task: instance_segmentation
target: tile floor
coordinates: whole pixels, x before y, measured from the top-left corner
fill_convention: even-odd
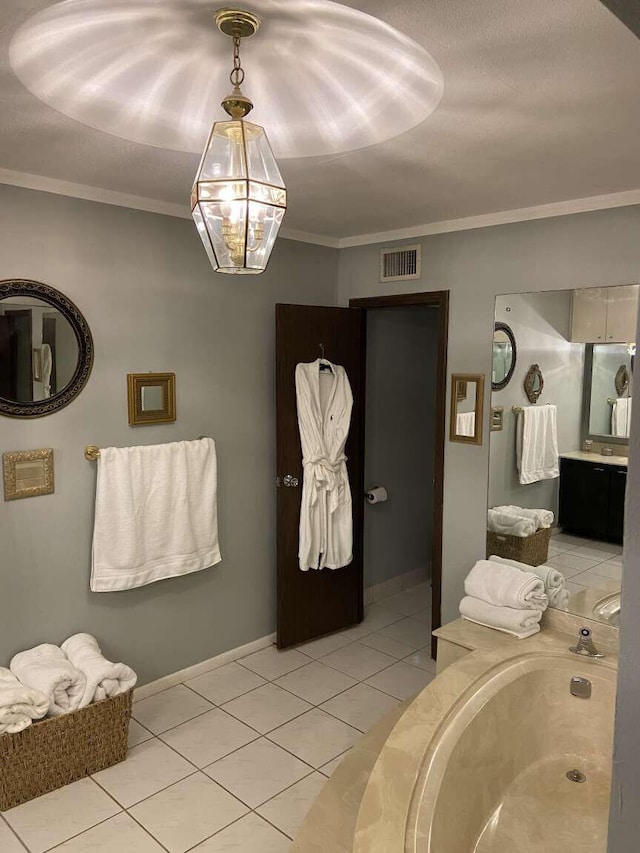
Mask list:
[[[43,853],[50,850],[74,853],[284,853],[325,781],[362,734],[403,700],[418,692],[435,677],[435,662],[430,659],[430,590],[425,583],[369,606],[363,624],[280,653],[272,646],[135,703],[130,730],[130,754],[125,762],[0,815],[0,853]]]
[[[599,587],[612,580],[621,582],[622,562],[622,546],[559,533],[551,537],[547,564],[555,567],[564,574],[567,581],[566,586],[570,593],[578,593],[587,587]]]

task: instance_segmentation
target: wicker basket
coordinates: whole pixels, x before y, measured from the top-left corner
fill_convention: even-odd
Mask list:
[[[551,528],[542,528],[529,537],[520,537],[495,533],[487,531],[487,558],[494,554],[503,558],[515,560],[533,566],[538,566],[546,562],[548,558],[548,550],[551,533]]]
[[[124,760],[127,753],[128,730],[132,703],[132,690],[124,694],[94,703],[75,712],[38,721],[19,733],[0,735],[0,811],[4,811]]]

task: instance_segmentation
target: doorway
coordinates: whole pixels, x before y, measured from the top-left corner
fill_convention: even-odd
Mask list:
[[[448,333],[448,291],[350,300],[350,306],[365,311],[366,338],[365,477],[366,489],[376,484],[370,478],[380,479],[390,495],[387,505],[365,507],[364,528],[364,583],[374,601],[405,588],[431,586],[431,602],[426,597],[422,607],[431,606],[431,631],[441,626],[442,541],[447,337]],[[434,658],[437,640],[432,637],[431,646]]]

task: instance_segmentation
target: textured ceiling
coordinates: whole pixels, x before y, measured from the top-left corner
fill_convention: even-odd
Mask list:
[[[410,36],[432,54],[444,74],[444,93],[438,108],[418,126],[388,141],[350,153],[283,160],[281,166],[291,199],[285,227],[339,238],[640,188],[638,82],[640,78],[640,41],[597,0],[401,0],[361,0],[345,4],[377,17]],[[29,173],[177,204],[186,204],[199,156],[127,141],[84,125],[48,107],[27,91],[9,66],[9,44],[14,33],[30,16],[52,4],[41,0],[3,0],[0,46],[0,169]],[[269,68],[246,63],[248,79],[269,74]],[[305,66],[303,53],[295,61]]]

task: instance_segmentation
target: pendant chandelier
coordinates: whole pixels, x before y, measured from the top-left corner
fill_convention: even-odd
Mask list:
[[[255,35],[261,20],[247,11],[223,9],[216,13],[216,23],[221,32],[233,39],[233,69],[230,75],[232,91],[221,103],[231,120],[214,122],[199,167],[191,194],[192,215],[212,266],[216,272],[236,274],[259,274],[265,270],[286,209],[286,189],[264,129],[260,126],[243,120],[253,107],[251,100],[239,89],[245,77],[240,60],[240,39]]]

